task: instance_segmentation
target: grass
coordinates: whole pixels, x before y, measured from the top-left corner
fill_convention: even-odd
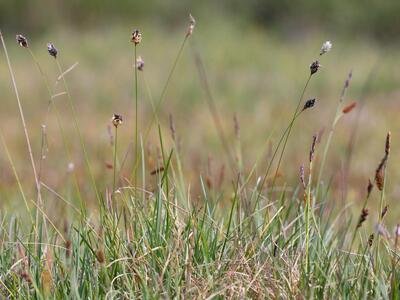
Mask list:
[[[329,58],[341,49],[340,43],[323,57],[324,67],[311,76],[308,61],[299,54],[297,67],[291,69],[274,59],[270,66],[274,66],[278,77],[288,70],[296,70],[284,84],[273,80],[275,96],[283,95],[298,102],[267,102],[274,108],[287,112],[266,123],[274,126],[268,137],[259,125],[257,112],[242,104],[236,106],[235,96],[253,92],[241,87],[228,89],[226,97],[233,96],[230,106],[219,93],[227,89],[222,82],[214,92],[220,74],[212,72],[248,49],[242,45],[237,46],[235,55],[218,52],[218,37],[209,36],[211,49],[196,28],[192,37],[183,30],[165,41],[172,63],[156,64],[157,69],[166,69],[164,78],[150,67],[144,71],[134,70],[134,111],[127,108],[132,106],[132,93],[128,92],[118,105],[112,105],[95,91],[99,101],[105,101],[106,111],[96,110],[93,103],[81,103],[85,95],[74,75],[83,82],[92,81],[94,77],[76,74],[74,69],[63,68],[59,60],[68,61],[71,54],[61,46],[53,67],[33,46],[24,54],[28,60],[14,68],[14,55],[6,57],[21,118],[21,125],[12,126],[16,115],[9,117],[10,125],[1,135],[8,172],[4,175],[11,187],[0,187],[6,203],[0,214],[0,293],[2,297],[16,299],[194,298],[201,299],[244,298],[361,298],[398,298],[397,248],[400,229],[391,234],[396,205],[386,206],[394,197],[391,191],[397,175],[391,170],[396,161],[395,144],[388,160],[392,144],[385,122],[369,143],[375,152],[357,153],[354,165],[368,165],[352,177],[342,170],[354,170],[347,165],[339,169],[331,153],[348,158],[347,139],[338,121],[352,127],[356,124],[355,110],[362,106],[367,110],[377,104],[358,101],[355,108],[346,97],[353,89],[363,91],[362,82],[348,78],[343,89],[335,81],[344,81],[333,68]],[[16,87],[22,66],[28,72],[34,96],[40,84],[47,93],[45,131],[28,136],[28,128],[35,132],[35,118],[24,118],[36,111],[39,120],[42,108],[23,101],[28,96]],[[145,33],[143,43],[135,50],[133,62],[127,46],[127,60],[119,53],[112,67],[127,77],[125,90],[130,90],[132,69],[137,57],[147,53]],[[338,105],[327,138],[321,133],[319,124],[331,111],[328,94],[335,94],[335,87],[340,92]],[[204,95],[206,103],[200,105],[170,102],[181,88],[190,96]],[[246,77],[247,60],[243,59],[241,69],[230,64],[228,78],[235,82],[235,74],[251,86],[255,79]],[[388,109],[383,106],[366,121],[360,113],[360,135],[367,131],[374,116],[379,121]],[[280,58],[296,59],[296,49],[287,50],[282,44],[272,51]],[[320,44],[315,43],[303,51],[309,59],[318,55]],[[113,79],[104,88],[114,90],[112,103],[119,101],[115,89],[120,83]],[[317,95],[316,107],[301,110],[312,93]],[[22,128],[28,149],[17,146],[19,133],[14,128]],[[97,65],[105,54],[91,52],[87,58]],[[213,65],[208,55],[214,51],[226,58]],[[391,83],[384,73],[378,73],[385,90],[390,90]],[[102,137],[98,124],[109,125],[108,136]],[[233,106],[238,112],[230,128],[228,121]],[[154,104],[153,79],[161,92]],[[124,123],[115,123],[114,113],[123,115]],[[34,180],[25,172],[29,164],[33,166]],[[40,177],[36,172],[37,154],[40,153]],[[249,143],[248,130],[255,136],[254,147]],[[247,42],[258,40],[260,34],[244,38]],[[367,187],[369,177],[374,178],[370,186],[377,186],[372,190]],[[251,102],[255,109],[268,104]],[[380,55],[366,51],[360,57]],[[11,50],[24,59],[20,48]],[[216,132],[213,138],[203,138],[209,132]],[[191,81],[197,79],[200,87],[194,88]],[[165,122],[165,110],[169,110],[169,122]],[[58,124],[60,134],[55,134],[54,123]],[[221,149],[211,156],[208,149]],[[308,162],[298,175],[301,162]],[[24,92],[29,83],[22,82]],[[238,45],[228,39],[227,45]],[[346,122],[353,115],[353,123]]]

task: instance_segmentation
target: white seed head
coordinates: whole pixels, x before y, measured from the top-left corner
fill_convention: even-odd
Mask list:
[[[328,41],[324,42],[322,46],[320,51],[320,55],[322,55],[330,51],[332,47],[332,45],[331,41]]]

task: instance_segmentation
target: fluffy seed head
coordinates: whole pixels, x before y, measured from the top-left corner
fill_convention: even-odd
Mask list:
[[[28,42],[27,40],[23,35],[19,34],[17,35],[16,36],[16,40],[21,47],[28,48]]]
[[[140,43],[142,39],[142,35],[140,31],[138,29],[134,29],[132,33],[131,42],[135,44],[136,45]]]
[[[47,46],[48,53],[55,58],[57,57],[58,51],[52,43],[48,43]]]
[[[328,41],[324,42],[322,46],[320,51],[320,55],[322,55],[330,51],[332,47],[332,45],[331,41]]]

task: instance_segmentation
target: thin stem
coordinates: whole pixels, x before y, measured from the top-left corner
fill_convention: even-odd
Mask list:
[[[306,272],[307,280],[309,280],[310,268],[309,264],[310,264],[309,250],[310,234],[310,216],[311,196],[311,191],[312,171],[312,160],[310,163],[310,171],[309,175],[307,193],[306,202],[305,221],[306,241]]]
[[[32,50],[29,48],[27,48],[42,77],[46,87],[49,97],[49,102],[44,124],[47,126],[48,115],[49,115],[51,105],[55,112],[56,117],[59,128],[68,159],[68,163],[73,162],[72,153],[71,154],[70,144],[67,136],[66,136],[64,128],[61,121],[61,116],[57,106],[53,98],[53,96],[48,79]],[[77,193],[78,198],[82,209],[85,210],[84,207],[77,177],[76,172],[72,172],[74,173],[74,183]]]
[[[376,247],[375,258],[375,270],[378,270],[379,257],[380,239],[380,234],[379,230],[382,223],[383,218],[382,213],[384,205],[385,198],[385,194],[387,171],[387,160],[384,167],[384,180],[382,190],[380,196],[380,208],[378,214],[378,223]]]
[[[117,160],[117,151],[118,135],[118,131],[117,126],[115,126],[115,130],[114,145],[114,154],[113,175],[113,187],[112,192],[114,195],[116,184],[116,178]]]
[[[278,162],[274,177],[272,183],[271,187],[271,191],[273,190],[279,169],[286,147],[292,129],[298,113],[306,90],[308,86],[312,76],[312,74],[310,74],[303,89],[298,101],[297,106],[289,126],[288,132],[285,139]]]
[[[34,176],[37,193],[37,206],[39,207],[43,206],[41,194],[41,187],[39,181],[34,159],[28,131],[20,99],[19,94],[17,87],[15,78],[9,57],[8,53],[2,33],[0,32],[0,37],[5,54],[9,72],[11,77],[13,86],[17,101],[19,112],[24,133],[29,155],[32,168]],[[38,219],[39,209],[36,212],[36,224],[38,224]]]
[[[147,139],[151,129],[153,125],[157,118],[158,112],[164,99],[166,92],[173,74],[176,68],[178,62],[180,58],[187,40],[189,36],[185,36],[185,37],[180,47],[176,57],[173,64],[172,68],[169,73],[167,80],[164,86],[160,97],[155,107],[152,119],[151,119],[150,123],[147,128],[143,137],[144,141],[144,144],[146,144]],[[135,173],[139,165],[139,161],[137,160],[134,167],[133,174]],[[122,170],[122,165],[121,168]]]
[[[135,163],[133,171],[134,173],[134,184],[135,190],[136,192],[137,180],[137,176],[138,156],[138,88],[137,67],[136,63],[137,59],[137,44],[135,44],[134,49],[134,70],[135,70],[134,74],[135,86]]]
[[[60,63],[56,57],[55,61],[59,70],[60,74],[63,80],[64,87],[67,94],[68,102],[72,113],[74,125],[78,134],[80,142],[83,152],[85,161],[91,180],[91,182],[97,198],[100,203],[100,196],[97,187],[96,182],[93,175],[88,157],[88,156],[81,131],[78,123],[77,116],[72,100],[72,98],[69,92],[68,86],[61,67]]]

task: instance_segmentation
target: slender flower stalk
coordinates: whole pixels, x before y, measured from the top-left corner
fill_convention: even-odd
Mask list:
[[[311,191],[312,181],[312,175],[313,163],[315,151],[316,143],[317,139],[317,135],[314,135],[311,147],[309,159],[309,175],[307,187],[307,191],[305,209],[305,222],[306,244],[306,269],[307,279],[310,272],[310,256],[309,251],[310,245],[309,247],[310,239],[310,214],[311,212],[313,199]]]
[[[8,53],[2,33],[0,32],[0,37],[1,41],[5,54],[8,67],[17,101],[19,112],[24,133],[27,146],[34,178],[36,187],[37,195],[37,201],[36,203],[37,207],[43,208],[43,204],[41,192],[41,187],[36,167],[30,140],[28,131],[25,119],[24,113],[20,99],[18,90],[14,74],[9,57]],[[36,210],[36,224],[38,224],[39,214],[39,210]]]
[[[134,78],[135,100],[135,131],[134,129],[135,134],[134,138],[135,148],[135,155],[133,172],[134,184],[135,189],[137,185],[137,166],[139,162],[138,153],[139,146],[138,137],[139,128],[138,123],[139,125],[138,118],[139,117],[138,110],[138,75],[137,73],[138,69],[137,64],[136,66],[138,60],[137,55],[137,45],[140,44],[141,40],[142,40],[142,36],[141,32],[137,29],[135,29],[132,33],[132,35],[131,42],[134,43],[134,62],[135,66],[134,71]]]
[[[380,208],[378,216],[378,222],[377,227],[379,228],[382,224],[383,218],[385,214],[381,213],[384,211],[385,201],[386,175],[387,177],[387,163],[389,158],[391,147],[391,132],[389,131],[386,136],[385,149],[385,154],[380,163],[376,171],[375,182],[380,192]],[[378,269],[380,259],[379,255],[380,239],[380,235],[378,231],[377,236],[375,258],[375,268]]]
[[[117,154],[118,134],[118,126],[122,124],[123,120],[121,115],[115,114],[114,113],[112,120],[115,130],[114,145],[114,152],[113,175],[113,187],[112,191],[113,195],[116,189],[116,180],[117,160]]]
[[[67,95],[69,106],[72,113],[73,120],[74,126],[78,134],[80,143],[83,151],[85,161],[89,174],[91,181],[92,186],[96,195],[97,201],[101,202],[100,194],[99,194],[97,186],[90,164],[88,155],[78,121],[77,115],[67,83],[64,74],[62,67],[59,61],[58,55],[58,51],[53,44],[49,43],[48,46],[48,51],[51,56],[53,56],[60,74],[59,75],[62,79],[65,91]]]
[[[49,80],[35,55],[29,46],[26,47],[31,57],[38,69],[44,82],[49,98],[49,103],[44,123],[46,127],[48,117],[50,110],[50,106],[54,109],[57,121],[63,142],[66,152],[68,160],[68,164],[71,165],[73,160],[70,144],[61,121],[61,115],[59,111],[58,107],[55,102],[52,90],[50,87]],[[74,183],[77,194],[82,210],[85,211],[84,204],[82,198],[76,173],[68,167],[68,172],[74,174]],[[25,45],[29,45],[25,37]],[[22,37],[19,34],[17,37],[17,41],[19,44],[18,36]]]
[[[189,38],[192,34],[194,29],[195,23],[194,23],[191,16],[188,28],[186,31],[185,36],[176,56],[163,88],[160,96],[158,100],[155,104],[153,111],[153,116],[143,136],[144,143],[146,143],[148,137],[151,129],[158,118],[158,113],[162,103],[165,98],[166,93],[171,80],[177,66],[186,44]],[[139,166],[139,160],[137,160],[134,167],[133,174],[134,174]]]

